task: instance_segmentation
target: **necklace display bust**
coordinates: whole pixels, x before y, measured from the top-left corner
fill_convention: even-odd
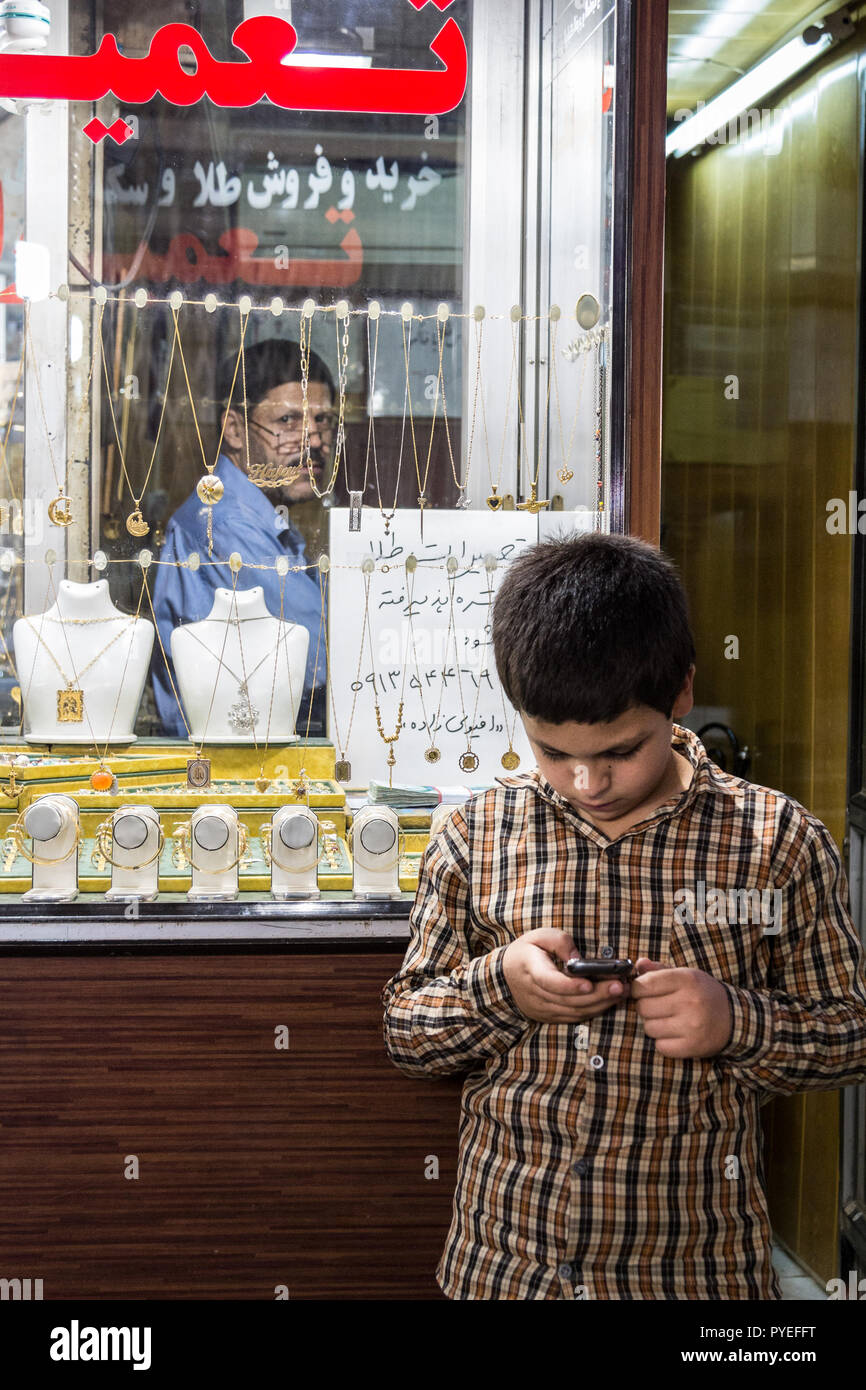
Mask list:
[[[275,619],[266,606],[262,587],[242,591],[216,589],[212,609],[206,619],[174,629],[171,639],[171,653],[180,695],[194,741],[218,744],[270,742],[281,744],[297,742],[296,722],[304,686],[310,632],[305,626]]]
[[[118,744],[135,742],[133,729],[148,672],[155,637],[152,622],[123,613],[112,604],[106,579],[85,585],[63,579],[58,586],[56,602],[42,614],[22,617],[13,626],[13,642],[23,701],[25,738],[32,743]]]

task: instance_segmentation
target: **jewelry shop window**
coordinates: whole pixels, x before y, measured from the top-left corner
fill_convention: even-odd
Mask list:
[[[489,639],[492,597],[511,556],[550,532],[610,526],[612,397],[620,390],[612,339],[617,241],[627,209],[615,210],[616,72],[627,38],[612,0],[349,0],[325,7],[310,0],[221,0],[209,5],[157,0],[141,13],[114,1],[41,5],[35,0],[7,16],[0,44],[0,172],[4,212],[0,291],[4,489],[0,510],[1,714],[5,732],[8,886],[17,886],[32,837],[21,816],[38,795],[71,795],[88,880],[101,886],[117,856],[112,818],[122,793],[156,812],[158,888],[191,872],[191,822],[172,846],[163,809],[194,810],[204,797],[270,812],[282,802],[329,808],[326,851],[334,885],[351,886],[346,792],[410,807],[430,782],[484,784],[527,763],[529,748],[497,682]],[[244,814],[232,841],[244,886],[268,888],[272,865],[259,817]],[[402,838],[401,884],[410,889],[420,847]]]

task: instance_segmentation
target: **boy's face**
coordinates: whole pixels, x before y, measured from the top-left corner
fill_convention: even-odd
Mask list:
[[[610,723],[584,724],[573,722],[549,724],[521,713],[521,718],[539,768],[549,783],[574,809],[594,823],[619,822],[652,801],[661,804],[683,784],[681,762],[671,747],[672,723],[687,714],[693,705],[692,685],[695,667],[691,667],[668,720],[658,711],[645,706],[635,706]]]

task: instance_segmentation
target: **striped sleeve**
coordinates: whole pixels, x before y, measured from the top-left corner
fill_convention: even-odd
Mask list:
[[[462,812],[456,812],[428,846],[422,863],[415,903],[410,916],[410,942],[402,967],[383,989],[385,1048],[397,1068],[410,1075],[442,1075],[467,1070],[510,1048],[532,1022],[517,1008],[505,978],[503,960],[507,944],[472,959],[468,937],[470,915],[466,826]]]
[[[866,960],[848,911],[847,884],[839,853],[826,827],[812,819],[783,895],[782,932],[773,940],[770,989],[742,989],[722,981],[728,993],[733,1017],[732,1037],[716,1058],[733,1077],[749,1088],[782,1095],[804,1090],[826,1090],[866,1081]]]

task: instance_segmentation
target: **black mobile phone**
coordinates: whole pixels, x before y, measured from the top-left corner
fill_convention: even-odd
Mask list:
[[[574,977],[592,980],[602,980],[614,978],[626,981],[634,978],[634,965],[631,959],[583,959],[575,957],[564,962],[564,970]]]

